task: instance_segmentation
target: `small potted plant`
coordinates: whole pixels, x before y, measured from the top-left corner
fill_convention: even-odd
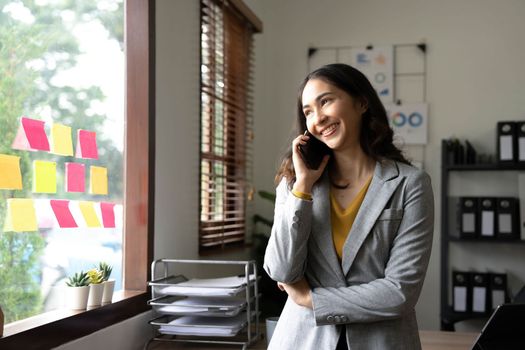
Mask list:
[[[89,278],[90,285],[89,296],[87,304],[87,308],[90,309],[101,306],[101,304],[104,288],[102,276],[102,272],[96,268],[94,268],[87,271],[87,274]]]
[[[66,284],[68,287],[66,290],[66,301],[67,305],[70,309],[77,310],[85,310],[87,306],[87,303],[90,289],[89,284],[89,277],[86,272],[80,271],[71,276],[67,279]]]
[[[115,281],[114,279],[109,279],[112,272],[112,266],[104,262],[99,262],[98,270],[102,272],[102,276],[104,288],[102,300],[102,305],[105,305],[111,303],[114,289]]]

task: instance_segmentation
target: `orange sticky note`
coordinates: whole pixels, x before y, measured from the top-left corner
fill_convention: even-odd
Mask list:
[[[73,149],[71,132],[71,128],[67,126],[60,124],[53,124],[51,131],[51,152],[55,154],[66,156],[73,156]]]
[[[4,232],[26,232],[37,231],[37,223],[35,210],[32,198],[30,199],[11,198],[7,200],[7,213],[4,225]]]
[[[83,217],[87,227],[101,227],[101,224],[95,210],[94,204],[93,202],[85,201],[79,201],[78,204]]]
[[[90,194],[99,194],[108,195],[108,187],[107,168],[95,166],[90,166]]]
[[[20,157],[10,155],[0,154],[0,189],[13,189],[17,190],[22,189],[22,182],[20,166]]]
[[[40,193],[56,193],[57,188],[56,183],[56,163],[54,162],[35,160],[33,163],[33,192]]]
[[[28,150],[33,150],[50,151],[49,142],[47,136],[45,132],[45,122],[40,120],[31,119],[23,116],[20,120],[20,125],[16,136],[13,142],[12,147],[13,149]]]

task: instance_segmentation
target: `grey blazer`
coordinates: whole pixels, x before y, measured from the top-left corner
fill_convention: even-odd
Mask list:
[[[373,349],[399,349],[408,350],[421,348],[414,306],[418,299],[427,269],[431,248],[434,223],[434,204],[430,178],[425,172],[404,164],[392,161],[376,162],[374,176],[343,248],[342,263],[338,261],[332,238],[330,217],[329,182],[326,173],[314,187],[312,193],[313,201],[302,200],[292,195],[284,179],[277,188],[274,223],[265,256],[264,267],[269,276],[276,281],[292,283],[305,276],[312,290],[313,310],[297,305],[288,297],[268,348],[278,350],[294,349],[330,350],[335,349],[342,327],[346,327],[347,344],[350,350]]]

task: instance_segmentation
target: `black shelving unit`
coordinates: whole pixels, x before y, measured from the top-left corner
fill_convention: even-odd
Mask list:
[[[449,216],[449,176],[451,172],[484,171],[525,171],[525,164],[500,164],[496,163],[480,164],[447,164],[446,141],[443,139],[441,148],[442,152],[441,185],[441,245],[440,304],[441,330],[450,331],[455,331],[455,323],[466,320],[478,318],[486,318],[488,315],[473,313],[459,313],[454,311],[449,303],[448,296],[450,285],[451,274],[449,260],[449,248],[450,244],[492,244],[503,245],[507,244],[520,245],[525,245],[525,240],[507,239],[506,240],[500,239],[496,240],[492,239],[474,238],[467,239],[454,236],[449,231],[450,220],[454,219]]]

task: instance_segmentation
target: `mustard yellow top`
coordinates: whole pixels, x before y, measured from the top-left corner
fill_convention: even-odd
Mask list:
[[[337,255],[340,261],[342,261],[343,247],[357,214],[366,194],[372,179],[372,175],[370,178],[356,196],[355,198],[346,209],[341,208],[341,207],[335,198],[332,191],[330,195],[331,207],[331,215],[332,235]]]

